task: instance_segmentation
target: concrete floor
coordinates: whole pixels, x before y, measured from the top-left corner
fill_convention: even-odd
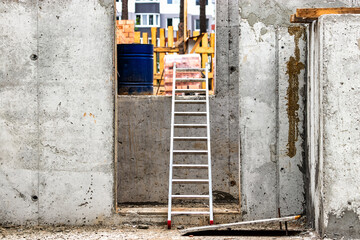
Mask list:
[[[135,225],[121,225],[123,226],[93,227],[35,227],[25,228],[21,227],[5,228],[0,228],[0,239],[26,239],[30,240],[47,239],[65,239],[69,240],[74,239],[99,239],[103,240],[108,239],[151,239],[162,240],[173,239],[177,240],[186,239],[192,239],[190,240],[201,239],[207,240],[214,239],[240,239],[244,240],[251,239],[285,239],[307,239],[311,240],[315,239],[319,239],[314,233],[309,231],[298,233],[293,236],[286,236],[278,234],[278,232],[273,234],[270,232],[265,233],[260,231],[227,231],[215,236],[215,232],[206,234],[209,236],[181,236],[178,230],[168,230],[164,227],[144,226],[142,227],[149,227],[149,229],[139,229],[139,226]]]

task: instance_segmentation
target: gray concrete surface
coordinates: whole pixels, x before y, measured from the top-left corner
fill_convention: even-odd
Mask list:
[[[112,213],[114,201],[125,202],[166,202],[170,99],[165,97],[119,97],[118,148],[118,170],[114,168],[114,156],[113,37],[113,0],[82,1],[78,0],[60,0],[55,2],[30,0],[26,1],[1,1],[0,6],[0,102],[0,223],[5,224],[92,224],[117,221],[118,216]],[[323,58],[304,58],[307,50],[305,28],[290,24],[288,20],[291,13],[302,7],[358,7],[360,2],[356,0],[296,1],[249,1],[218,0],[216,24],[216,95],[211,99],[214,177],[214,191],[217,202],[232,203],[236,209],[240,200],[243,219],[275,217],[279,207],[283,215],[307,212],[310,220],[325,234],[344,232],[358,234],[357,226],[345,225],[355,220],[359,213],[358,178],[352,170],[357,168],[358,150],[354,144],[358,140],[357,125],[358,119],[357,96],[358,26],[358,17],[351,17],[353,24],[341,17],[321,20],[314,34],[318,47],[308,48]],[[319,78],[322,85],[317,87],[315,81],[306,82],[306,62],[315,67],[313,73],[307,68],[311,78]],[[305,129],[305,88],[313,100],[307,108],[307,129]],[[309,136],[306,147],[311,152],[305,152],[305,133]],[[116,170],[118,174],[117,182],[112,181]],[[344,229],[336,228],[342,220]],[[114,197],[114,186],[119,193]],[[324,95],[319,94],[324,86]],[[308,154],[310,161],[305,161]]]
[[[256,1],[246,0],[239,2],[240,25],[239,46],[240,113],[241,173],[241,192],[242,212],[244,219],[255,219],[273,217],[277,216],[277,209],[280,208],[283,215],[303,213],[313,208],[306,206],[306,198],[309,194],[307,186],[311,183],[306,173],[309,167],[306,160],[306,132],[305,123],[306,79],[306,34],[304,26],[300,28],[298,24],[290,24],[289,17],[298,8],[343,7],[358,7],[360,2],[347,0],[335,1],[317,1],[313,0],[299,1],[294,0],[280,1],[272,1],[262,0]],[[235,15],[236,10],[232,10]]]
[[[154,96],[146,97],[138,97],[118,96],[119,145],[118,166],[119,172],[118,203],[167,203],[168,189],[168,183],[170,132],[171,98]],[[238,141],[230,138],[229,133],[230,121],[236,121],[236,116],[232,120],[227,108],[236,106],[235,97],[230,102],[227,96],[223,98],[212,97],[210,102],[213,175],[213,190],[215,202],[234,202],[238,207],[238,171]],[[202,142],[188,143],[179,143],[178,149],[206,149]],[[194,136],[200,132],[205,135],[204,129],[194,129],[190,131],[182,130],[183,134],[176,130],[177,136]],[[199,178],[203,175],[200,170],[187,170],[185,174]],[[205,194],[208,190],[207,186],[197,185],[196,192]],[[191,188],[185,187],[181,189],[174,188],[175,193],[187,191],[191,194]],[[204,122],[205,118],[195,117],[187,120],[186,124],[200,119]],[[206,156],[196,155],[197,161],[206,162]],[[192,156],[188,156],[188,161],[195,161]],[[200,108],[199,104],[194,104],[194,108]],[[180,161],[180,157],[175,159]]]
[[[349,239],[360,238],[360,214],[359,210],[360,202],[360,181],[358,171],[359,167],[359,124],[360,120],[359,95],[360,85],[358,64],[360,59],[360,15],[326,15],[319,18],[318,22],[313,24],[310,37],[310,56],[311,62],[310,69],[308,107],[310,112],[308,123],[310,129],[309,138],[309,159],[311,166],[310,176],[312,183],[310,187],[311,193],[309,201],[313,207],[312,216],[315,221],[316,229],[324,236],[332,238],[342,238]]]
[[[113,85],[113,1],[63,1],[1,1],[0,6],[0,46],[1,52],[0,87],[0,223],[5,224],[95,224],[111,214],[113,207],[113,115],[114,108]]]

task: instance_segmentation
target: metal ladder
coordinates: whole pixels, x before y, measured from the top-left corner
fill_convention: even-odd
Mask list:
[[[210,225],[213,224],[213,202],[212,189],[211,166],[210,126],[209,113],[209,100],[208,77],[208,68],[182,68],[176,68],[176,63],[174,63],[173,70],[172,104],[171,119],[170,159],[169,180],[168,212],[168,219],[167,223],[170,230],[171,226],[171,219],[172,215],[209,215],[210,221]],[[172,211],[172,199],[209,199],[209,211]],[[208,195],[174,195],[172,190],[173,184],[208,184]],[[173,179],[173,168],[192,169],[208,169],[208,179]],[[207,154],[207,164],[174,164],[174,154]],[[198,141],[200,140],[207,141],[207,150],[174,150],[174,141],[180,141],[178,140]],[[206,128],[206,137],[193,136],[189,137],[185,136],[180,136],[174,137],[174,129],[179,127],[186,128],[194,127],[197,128]],[[195,116],[206,115],[206,123],[180,124],[175,123],[175,115]],[[178,104],[193,104],[191,103],[202,104],[206,104],[206,112],[179,112],[175,111],[175,106]],[[206,89],[176,89],[176,82],[205,82],[206,86]],[[176,72],[205,72],[205,78],[176,78]],[[178,99],[182,97],[175,94],[179,92],[188,93],[190,92],[195,93],[205,93],[205,100],[193,99]]]

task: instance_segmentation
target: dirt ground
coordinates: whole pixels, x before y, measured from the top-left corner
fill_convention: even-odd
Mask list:
[[[278,239],[307,239],[311,240],[315,239],[319,239],[314,233],[309,231],[301,232],[290,232],[290,236],[285,236],[284,232],[276,231],[263,231],[245,230],[241,231],[234,229],[201,233],[208,236],[199,236],[195,233],[189,236],[182,236],[177,229],[168,230],[164,227],[141,225],[124,225],[122,226],[101,226],[91,227],[87,226],[83,227],[66,227],[62,226],[58,227],[0,227],[0,239],[6,239],[13,240],[17,239],[38,240],[48,239],[49,240],[62,239],[67,240],[90,239],[103,240],[124,239],[133,240],[144,239],[169,240],[167,239],[181,240],[185,239],[190,240],[194,240],[237,239],[243,239],[241,240],[255,239],[262,240],[269,239],[273,240]]]

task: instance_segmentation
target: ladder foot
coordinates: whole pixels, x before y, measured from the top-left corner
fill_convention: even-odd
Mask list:
[[[169,220],[167,221],[168,229],[171,229],[171,220]]]
[[[210,220],[210,225],[213,225],[213,220]]]

